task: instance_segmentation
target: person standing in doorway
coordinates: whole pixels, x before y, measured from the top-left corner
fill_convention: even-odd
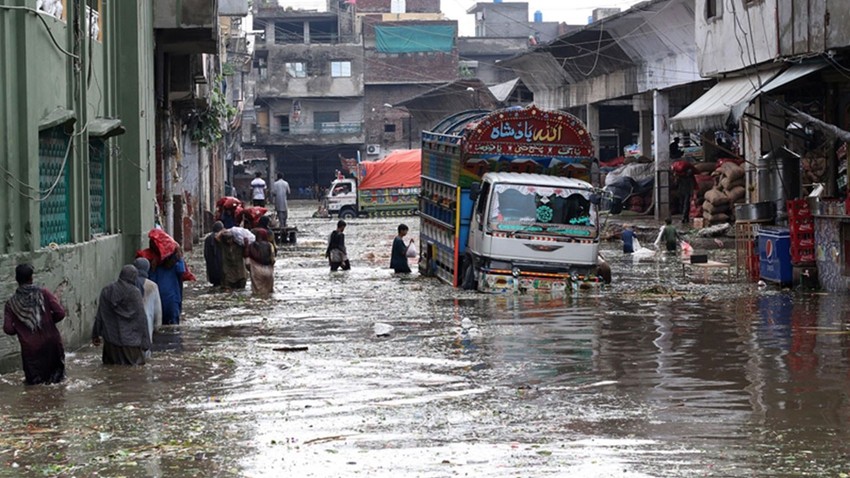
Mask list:
[[[411,271],[408,262],[407,254],[408,250],[413,243],[413,239],[411,239],[410,243],[405,244],[403,239],[407,234],[409,229],[408,226],[404,224],[400,224],[398,227],[398,236],[394,239],[391,252],[391,259],[390,266],[394,271],[396,273],[410,273]]]
[[[252,205],[259,207],[265,207],[266,191],[266,182],[262,178],[262,172],[256,172],[254,178],[251,183]]]
[[[328,258],[331,271],[336,271],[341,268],[344,270],[350,270],[350,265],[346,251],[344,231],[346,227],[346,221],[340,220],[337,224],[337,229],[332,232],[330,236],[325,256]]]
[[[285,228],[287,224],[288,214],[288,204],[287,200],[290,193],[290,187],[287,181],[284,180],[283,174],[279,173],[277,175],[277,180],[272,184],[271,192],[280,227]]]
[[[5,304],[3,331],[9,335],[17,335],[20,345],[26,385],[59,383],[65,378],[65,358],[63,342],[56,324],[65,318],[66,312],[56,297],[49,291],[33,284],[34,268],[29,264],[19,264],[15,270],[15,278],[18,285],[16,292]]]

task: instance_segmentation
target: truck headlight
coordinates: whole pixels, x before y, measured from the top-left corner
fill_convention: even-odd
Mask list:
[[[513,277],[517,278],[520,276],[521,272],[519,268],[518,267],[514,267],[511,269],[512,275]]]

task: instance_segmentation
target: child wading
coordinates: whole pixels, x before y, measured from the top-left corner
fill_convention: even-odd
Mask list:
[[[341,220],[337,224],[337,229],[332,232],[329,238],[327,249],[325,255],[328,258],[331,271],[336,271],[341,268],[348,271],[350,267],[346,249],[344,232],[346,225],[345,221]]]
[[[395,273],[409,273],[412,271],[409,267],[407,254],[410,247],[413,243],[413,239],[406,245],[403,240],[409,229],[405,224],[400,224],[398,227],[398,236],[394,239],[392,247],[390,267],[394,270]]]

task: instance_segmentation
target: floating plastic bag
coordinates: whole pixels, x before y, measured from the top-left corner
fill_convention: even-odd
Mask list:
[[[419,253],[418,249],[413,241],[412,240],[408,247],[406,253],[406,257],[409,258],[414,258],[418,257]]]
[[[690,256],[693,252],[693,248],[692,247],[689,243],[685,241],[681,241],[681,243],[682,255],[686,257]]]

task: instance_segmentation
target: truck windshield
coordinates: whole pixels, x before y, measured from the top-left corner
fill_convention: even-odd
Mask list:
[[[490,206],[488,226],[491,231],[548,233],[588,237],[596,237],[596,211],[589,199],[591,191],[578,189],[543,187],[530,185],[498,184],[494,187]]]

